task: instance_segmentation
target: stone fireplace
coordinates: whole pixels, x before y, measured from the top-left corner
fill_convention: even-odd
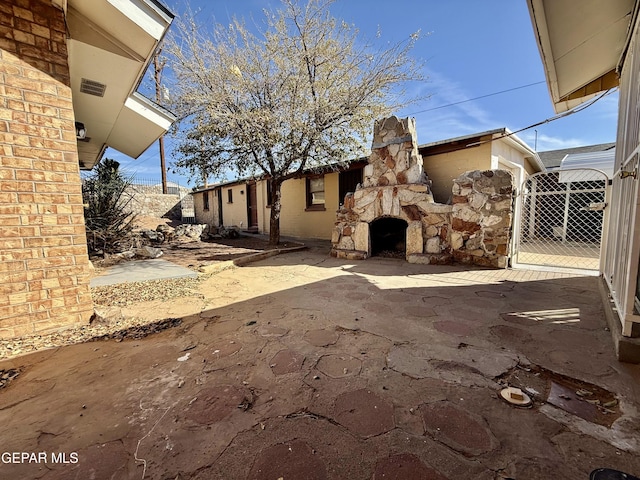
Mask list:
[[[423,160],[418,151],[416,136],[415,119],[391,117],[375,122],[371,156],[364,170],[364,182],[345,196],[343,206],[337,213],[336,223],[332,235],[332,255],[339,258],[364,259],[381,252],[390,250],[403,255],[410,263],[442,264],[457,261],[505,268],[508,257],[509,230],[511,225],[512,177],[508,171],[498,170],[466,172],[453,182],[453,205],[435,204],[430,187],[431,183],[423,170]]]

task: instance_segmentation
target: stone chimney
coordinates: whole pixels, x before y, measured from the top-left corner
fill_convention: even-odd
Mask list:
[[[364,170],[364,180],[363,187],[388,186],[412,184],[427,184],[427,179],[423,171],[422,157],[418,152],[415,119],[411,118],[398,119],[395,115],[388,118],[376,121],[374,125],[374,133],[372,145],[372,152],[369,158],[369,163]]]

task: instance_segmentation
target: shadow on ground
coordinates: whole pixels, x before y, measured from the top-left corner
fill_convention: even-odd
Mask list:
[[[467,270],[457,267],[411,265],[402,261],[376,258],[360,262],[339,261],[313,248],[221,272],[200,284],[201,297],[137,304],[128,313],[156,318],[178,318],[180,325],[140,340],[100,341],[55,349],[2,362],[0,369],[20,369],[21,375],[0,391],[3,450],[14,452],[46,452],[48,463],[0,463],[0,478],[268,479],[507,479],[588,478],[590,470],[605,466],[640,474],[639,367],[617,363],[600,303],[596,278],[527,271]],[[546,402],[550,386],[540,369],[600,388],[618,401],[608,408],[617,419],[608,427]],[[514,408],[499,398],[499,390],[507,383],[530,388],[535,403],[531,409]],[[77,463],[52,463],[51,454],[77,454]]]

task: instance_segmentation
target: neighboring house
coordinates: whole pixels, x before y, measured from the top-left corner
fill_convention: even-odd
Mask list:
[[[171,114],[135,92],[151,59],[174,16],[156,0],[2,0],[0,6],[0,338],[42,332],[76,324],[86,324],[94,311],[89,286],[90,265],[88,261],[81,190],[80,169],[89,169],[99,162],[107,145],[136,158],[169,128],[174,119]]]
[[[512,172],[519,185],[528,175],[545,169],[532,149],[507,129],[503,128],[427,144],[417,147],[423,158],[424,171],[432,182],[432,191],[436,202],[449,203],[454,179],[466,171],[473,170],[506,169]],[[363,171],[368,159],[357,159],[345,168],[310,172],[302,177],[288,180],[282,184],[282,207],[280,221],[281,235],[302,238],[330,239],[336,220],[336,212],[344,200],[345,193],[354,191],[356,186],[363,181]],[[269,233],[270,194],[267,182],[261,179],[248,181],[240,180],[200,189],[193,193],[194,199],[196,222],[219,226],[235,226],[263,233]]]
[[[449,203],[453,180],[466,171],[475,170],[503,169],[512,172],[518,189],[527,175],[545,170],[544,166],[533,149],[506,128],[501,128],[488,131],[426,144],[419,146],[419,152],[423,158],[424,171],[432,182],[432,191],[436,202],[443,203]]]
[[[554,150],[537,152],[539,157],[546,169],[560,168],[562,164],[562,160],[569,155],[573,156],[577,155],[615,151],[615,143],[606,143],[602,144],[591,145]]]
[[[588,0],[580,2],[579,13],[574,0],[527,0],[534,31],[541,55],[552,101],[556,112],[562,112],[595,97],[608,89],[620,86],[619,109],[614,171],[609,212],[609,226],[601,272],[604,283],[604,302],[609,314],[620,321],[614,324],[619,327],[616,344],[619,358],[640,362],[640,342],[627,338],[640,336],[640,315],[638,309],[640,302],[639,262],[640,258],[640,210],[636,207],[640,201],[638,171],[639,165],[640,133],[638,127],[640,120],[640,51],[640,23],[639,18],[640,2],[636,0],[618,0],[607,2]],[[610,308],[609,296],[612,300],[614,308]]]

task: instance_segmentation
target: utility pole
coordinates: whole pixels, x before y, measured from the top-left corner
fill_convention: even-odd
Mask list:
[[[162,49],[158,49],[154,56],[154,74],[156,97],[156,102],[160,105],[162,100],[161,85],[161,77],[162,71],[165,65],[166,61],[159,58]],[[162,189],[163,195],[168,193],[166,173],[164,142],[164,136],[160,136],[159,141],[160,165],[161,169]]]

